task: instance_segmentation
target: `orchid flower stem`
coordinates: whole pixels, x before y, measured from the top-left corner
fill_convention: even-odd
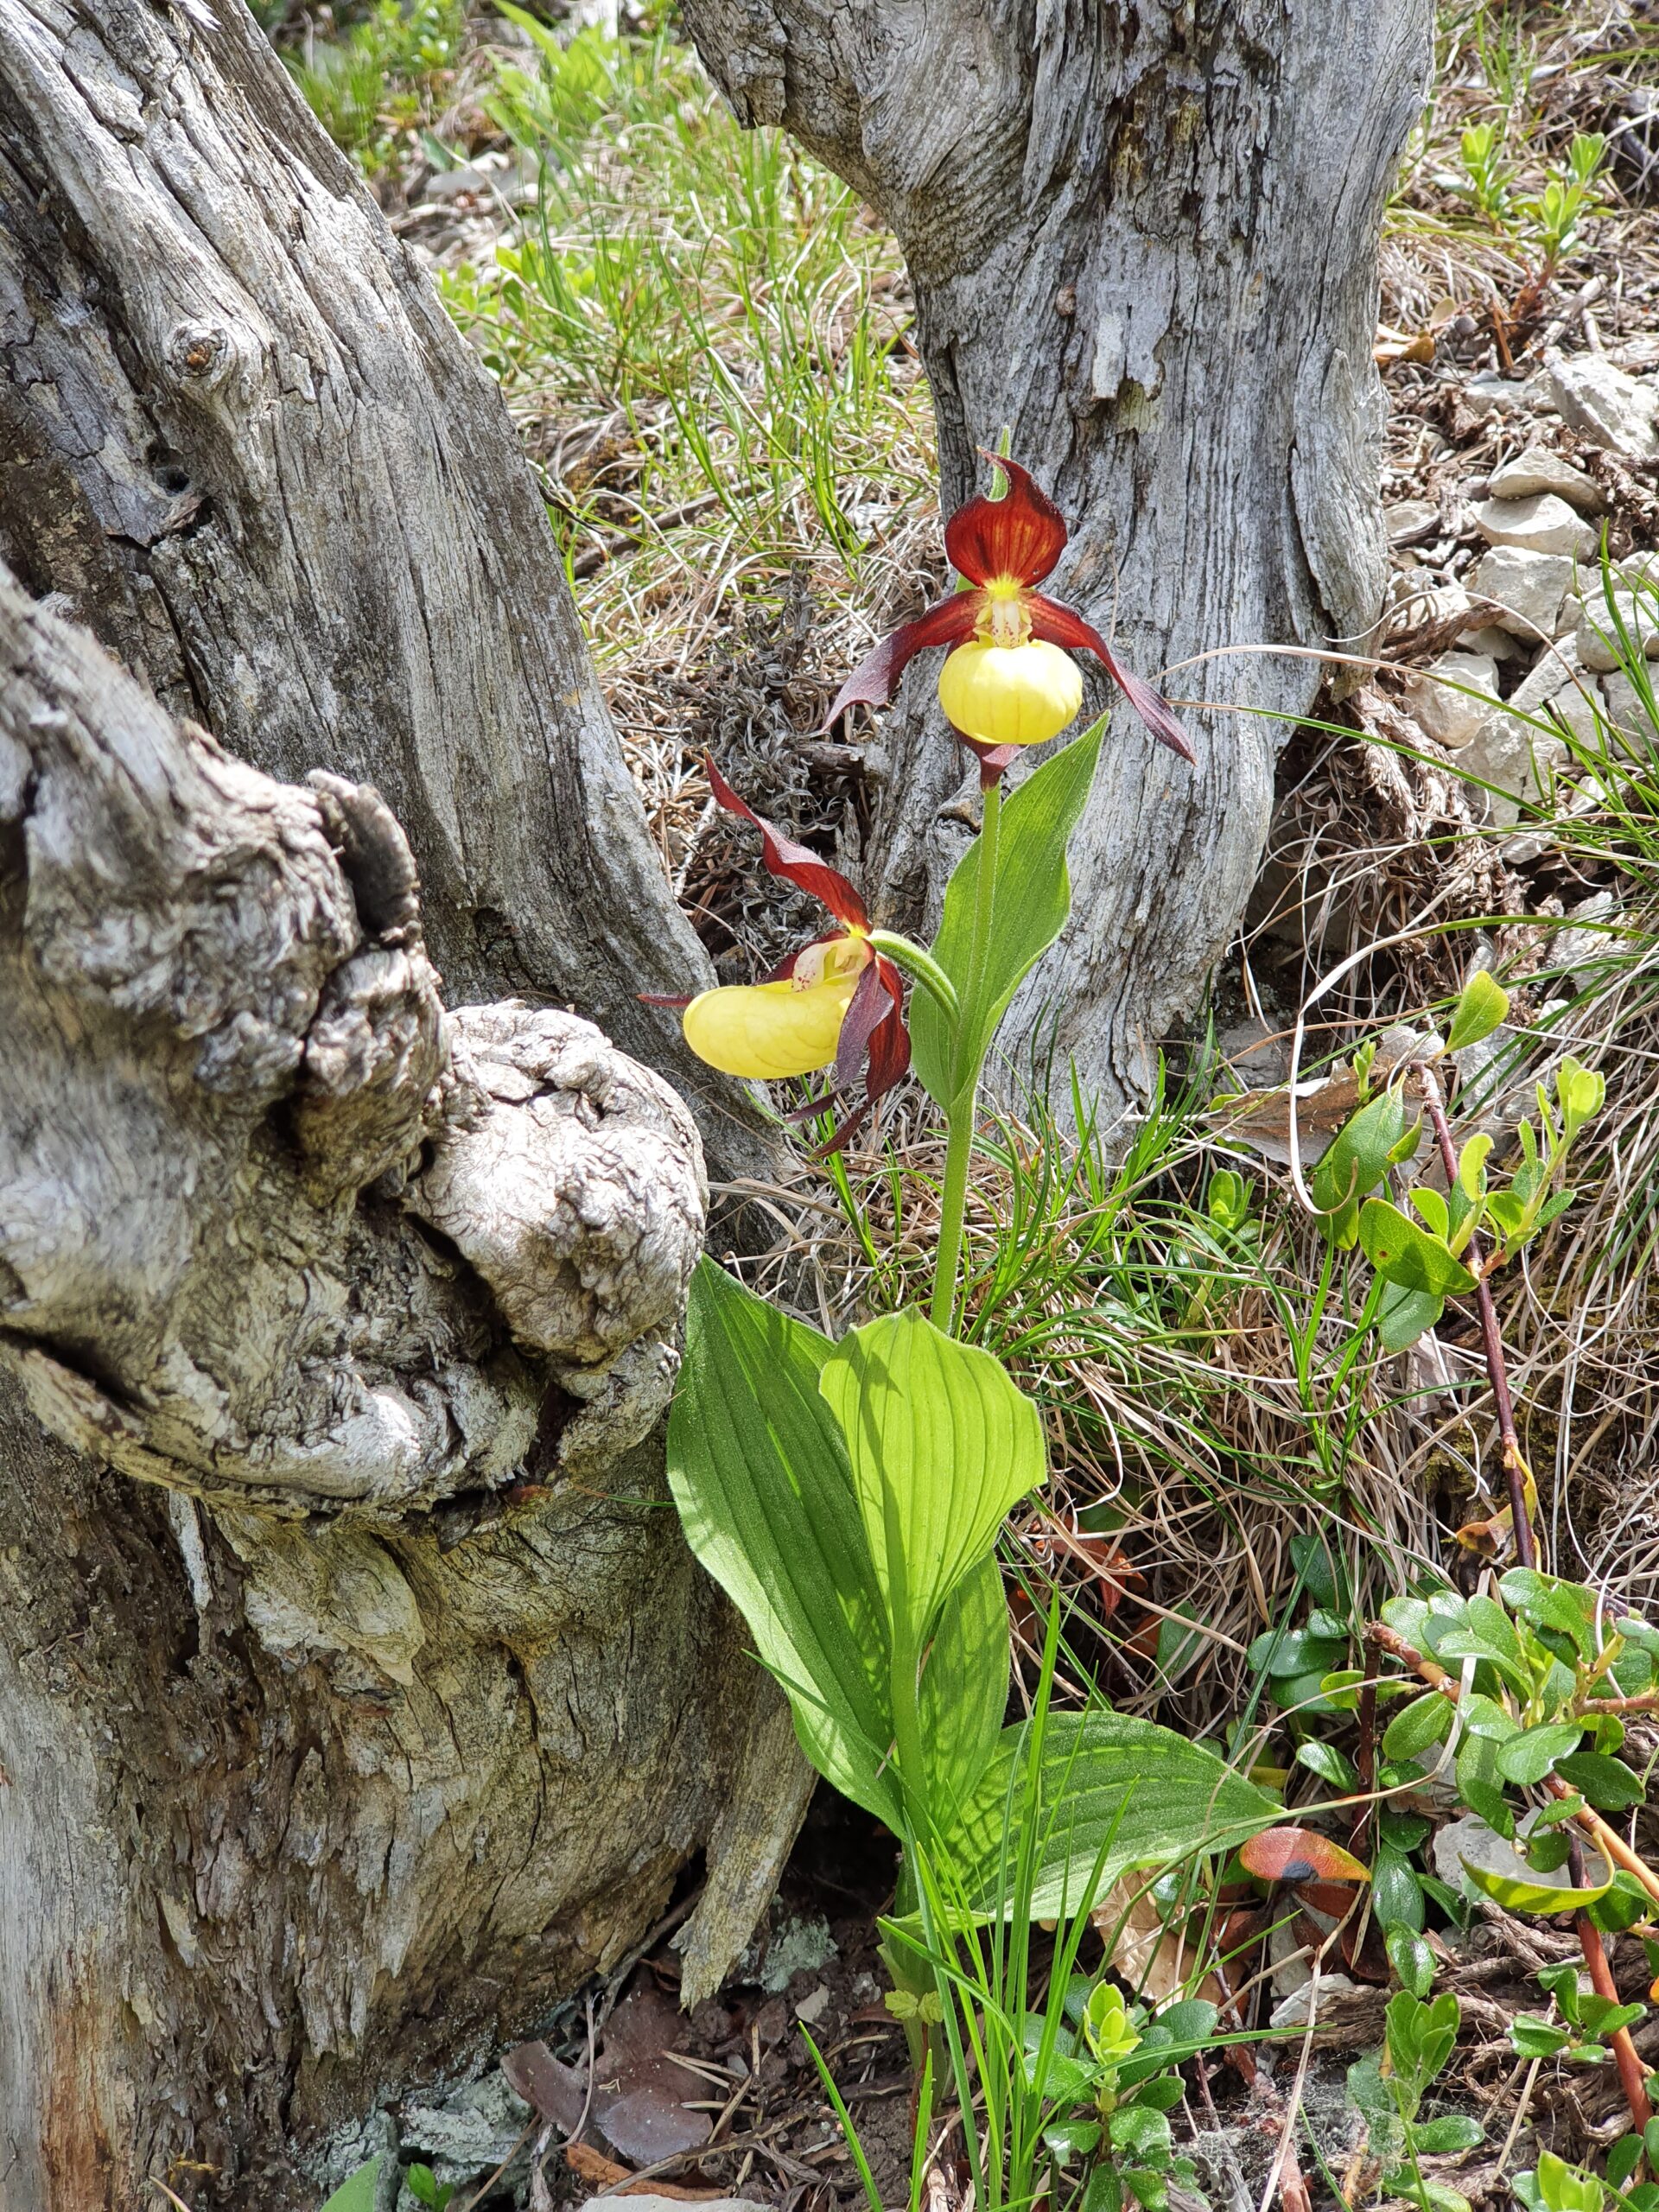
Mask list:
[[[882,930],[870,931],[869,941],[874,950],[889,957],[899,969],[927,990],[948,1020],[954,1025],[958,1018],[958,1001],[955,987],[948,975],[926,950],[898,933]]]
[[[976,1111],[977,1087],[957,1099],[947,1116],[948,1141],[931,1318],[936,1326],[946,1333],[954,1333],[957,1294],[968,1179]]]
[[[952,1021],[957,1039],[968,1042],[972,1062],[961,1069],[962,1083],[946,1113],[948,1142],[931,1319],[944,1332],[954,1334],[969,1173],[976,1132],[978,1089],[986,1052],[980,1039],[982,1001],[993,924],[1001,796],[999,779],[984,791],[982,821],[978,842],[975,912],[965,1002]]]

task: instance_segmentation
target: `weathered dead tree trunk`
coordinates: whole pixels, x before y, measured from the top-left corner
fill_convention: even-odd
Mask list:
[[[195,2205],[269,2212],[315,2201],[300,2165],[327,2130],[422,2077],[475,2061],[641,1935],[700,1849],[709,1872],[686,1953],[693,1992],[743,1942],[800,1815],[805,1776],[783,1710],[678,1539],[652,1441],[706,1196],[696,1128],[671,1089],[563,1007],[593,1017],[693,1096],[722,1166],[756,1156],[748,1102],[683,1055],[676,1021],[635,1001],[708,973],[664,880],[593,681],[541,505],[495,390],[234,0],[0,0],[0,2207],[6,2212],[130,2212],[159,2176]]]
[[[1364,633],[1378,609],[1384,557],[1376,502],[1380,396],[1372,362],[1379,212],[1431,63],[1428,0],[1156,0],[1130,8],[1114,0],[685,0],[685,15],[708,66],[745,124],[783,124],[868,199],[897,233],[915,287],[922,351],[935,398],[945,507],[964,498],[1000,431],[1065,510],[1075,534],[1053,588],[1116,638],[1141,672],[1239,643],[1319,645]],[[1077,921],[1016,1007],[1014,1033],[1071,1056],[1109,1109],[1144,1090],[1155,1042],[1195,1001],[1238,919],[1263,845],[1281,721],[1307,709],[1318,671],[1305,661],[1225,658],[1175,675],[1172,692],[1255,711],[1191,714],[1200,766],[1190,772],[1122,713],[1091,814],[1074,847]],[[887,917],[907,922],[936,903],[963,833],[940,813],[961,791],[963,766],[933,700],[933,656],[912,670],[885,730],[886,780],[875,842]]]
[[[0,2201],[10,2212],[129,2212],[152,2175],[247,2212],[308,2201],[292,2156],[397,2086],[480,2057],[643,1932],[689,1856],[708,1844],[710,1875],[690,1949],[694,1984],[745,1941],[804,1804],[803,1771],[781,1702],[742,1655],[741,1632],[678,1542],[651,1435],[674,1375],[673,1331],[702,1238],[705,1192],[696,1124],[671,1090],[573,1015],[513,1001],[443,1014],[425,950],[410,849],[377,793],[322,774],[307,790],[275,783],[174,721],[92,644],[0,577]]]
[[[598,691],[540,499],[498,391],[350,167],[316,124],[240,0],[0,0],[0,556],[37,597],[52,591],[175,712],[204,721],[228,750],[284,781],[320,767],[377,784],[417,856],[431,952],[452,1001],[519,991],[576,1007],[698,1102],[717,1164],[759,1157],[752,1109],[685,1049],[674,1016],[639,1004],[640,991],[682,992],[712,975],[671,895]]]

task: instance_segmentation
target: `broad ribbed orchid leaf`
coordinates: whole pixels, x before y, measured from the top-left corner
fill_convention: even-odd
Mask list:
[[[693,1278],[688,1312],[688,1351],[669,1427],[669,1479],[691,1550],[744,1616],[760,1656],[789,1695],[798,1738],[811,1764],[844,1794],[892,1826],[899,1820],[898,1789],[887,1758],[892,1732],[887,1698],[888,1648],[885,1607],[865,1538],[842,1437],[818,1382],[835,1347],[817,1332],[788,1319],[704,1259]]]
[[[920,1683],[920,1720],[931,1813],[942,1829],[952,1827],[982,1778],[999,1744],[1007,1706],[1010,1677],[1009,1623],[1001,1569],[995,1555],[988,1555],[969,1573],[942,1609],[939,1627],[925,1657]]]
[[[1047,1715],[1042,1733],[1036,1881],[1030,1909],[1033,1919],[1078,1913],[1128,1870],[1177,1864],[1201,1853],[1226,1852],[1282,1817],[1282,1808],[1205,1748],[1152,1722],[1111,1712]],[[1007,1729],[952,1844],[966,1895],[980,1917],[994,1918],[1007,1911],[1012,1862],[1019,1849],[1018,1827],[1032,1795],[1026,1769],[1035,1741],[1029,1724]]]
[[[817,1387],[842,1432],[868,1554],[894,1626],[894,1642],[924,1645],[946,1599],[992,1550],[1001,1522],[1014,1505],[1046,1478],[1043,1428],[1035,1407],[1011,1382],[1001,1363],[984,1351],[942,1333],[920,1311],[911,1310],[880,1318],[850,1332],[823,1363]]]
[[[378,2187],[385,2158],[382,2154],[359,2166],[328,2198],[321,2212],[373,2212],[378,2196]]]
[[[979,1065],[1015,989],[1039,957],[1058,938],[1071,913],[1071,887],[1065,851],[1090,793],[1106,724],[1104,716],[1043,764],[1002,803],[995,873],[994,916],[988,966],[977,993],[969,995],[969,970],[981,850],[976,839],[958,864],[946,889],[940,927],[931,951],[956,986],[962,1007],[955,1047],[944,1017],[928,994],[912,993],[911,1013],[913,1067],[927,1090],[942,1109],[951,1105]]]

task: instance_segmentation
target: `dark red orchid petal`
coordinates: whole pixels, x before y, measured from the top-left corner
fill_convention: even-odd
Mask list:
[[[829,1139],[822,1145],[815,1148],[809,1156],[815,1161],[824,1160],[842,1150],[860,1131],[868,1118],[871,1111],[869,1102],[866,1100],[856,1106],[837,1126]]]
[[[1030,594],[1026,601],[1033,638],[1066,647],[1090,651],[1098,658],[1154,737],[1191,763],[1195,757],[1183,728],[1159,692],[1120,662],[1104,639],[1071,607],[1038,594]]]
[[[874,1033],[887,1020],[892,1009],[878,960],[872,959],[863,969],[843,1017],[838,1038],[835,1069],[835,1087],[837,1092],[850,1088],[866,1062]]]
[[[861,661],[841,688],[819,732],[827,732],[846,709],[857,703],[884,707],[891,698],[903,669],[916,653],[934,645],[962,643],[972,637],[981,607],[978,593],[959,593],[926,610],[921,616],[887,636]]]
[[[810,1155],[819,1160],[843,1149],[860,1131],[881,1097],[904,1078],[911,1061],[911,1040],[902,1014],[903,977],[893,963],[880,954],[864,971],[843,1021],[836,1065],[836,1081],[825,1094],[785,1116],[791,1121],[806,1121],[851,1090],[861,1065],[866,1065],[865,1097],[836,1128],[830,1137]]]
[[[904,1078],[911,1062],[911,1039],[903,1016],[903,978],[893,963],[880,954],[874,964],[890,1001],[889,1012],[871,1035],[866,1095],[871,1106]]]
[[[984,456],[1007,474],[1009,490],[1001,500],[977,495],[954,513],[944,526],[945,550],[953,566],[973,583],[982,586],[995,578],[1013,578],[1024,587],[1035,584],[1054,569],[1067,541],[1067,531],[1059,510],[1020,465],[988,453]]]
[[[816,896],[846,927],[867,931],[869,925],[867,912],[859,893],[847,877],[810,849],[789,839],[756,813],[729,787],[709,757],[705,756],[705,767],[715,798],[724,809],[749,821],[762,832],[764,861],[770,872]]]

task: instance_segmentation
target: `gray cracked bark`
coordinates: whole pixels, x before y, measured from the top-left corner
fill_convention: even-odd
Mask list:
[[[1431,66],[1429,0],[683,0],[688,26],[742,123],[785,125],[867,198],[898,235],[914,283],[921,347],[935,400],[946,511],[975,487],[976,448],[1001,433],[1068,514],[1074,536],[1052,587],[1108,628],[1141,673],[1236,644],[1321,645],[1363,634],[1380,603],[1384,556],[1376,506],[1380,397],[1371,362],[1380,208]],[[1145,1092],[1157,1039],[1196,1003],[1240,916],[1264,842],[1281,720],[1306,712],[1317,680],[1310,663],[1251,657],[1216,659],[1172,679],[1175,695],[1254,711],[1189,713],[1200,762],[1195,772],[1156,748],[1126,709],[1115,715],[1108,762],[1072,854],[1077,918],[1013,1009],[1014,1045],[1071,1056],[1109,1114]],[[934,700],[932,655],[913,668],[880,737],[883,785],[874,851],[884,919],[908,925],[935,910],[963,833],[949,817],[964,779]]]
[[[303,789],[276,783],[169,717],[137,683],[0,571],[0,2195],[8,2212],[126,2212],[153,2177],[249,2212],[315,2201],[296,2161],[330,2128],[427,2074],[480,2060],[650,1925],[688,1857],[707,1846],[709,1879],[687,1950],[693,1995],[744,1942],[804,1803],[804,1774],[781,1700],[744,1656],[741,1628],[675,1540],[654,1429],[673,1381],[672,1336],[702,1239],[706,1192],[696,1123],[673,1091],[575,1016],[515,1001],[444,1013],[426,950],[410,849],[378,793],[323,772]]]
[[[672,1015],[639,1005],[639,992],[695,989],[713,975],[669,887],[598,692],[539,497],[497,391],[346,161],[320,129],[239,0],[0,0],[0,555],[36,597],[53,592],[173,711],[204,721],[230,752],[287,782],[321,767],[379,787],[416,851],[432,957],[454,1000],[520,992],[578,1008],[697,1102],[717,1167],[753,1168],[765,1155],[752,1105],[689,1054]]]

